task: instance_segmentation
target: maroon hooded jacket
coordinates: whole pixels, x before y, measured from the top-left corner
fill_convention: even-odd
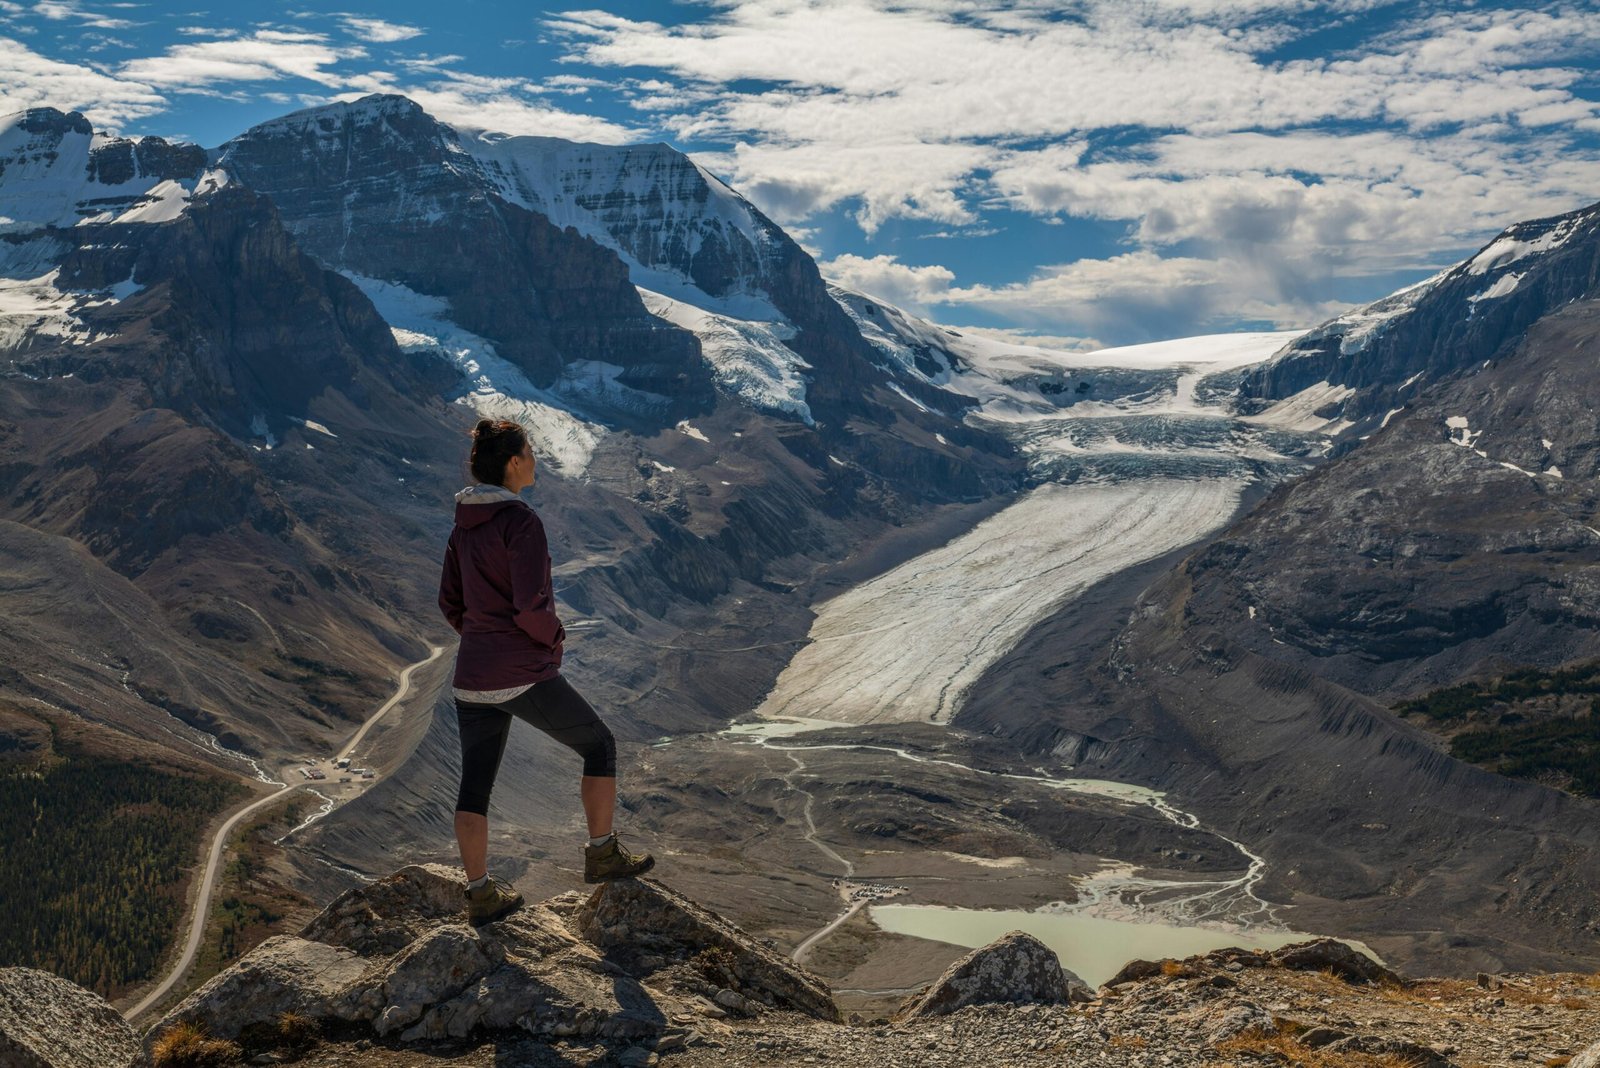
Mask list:
[[[492,691],[545,681],[559,675],[565,632],[555,612],[548,547],[542,523],[529,505],[502,487],[479,484],[456,493],[455,526],[448,541],[440,583],[439,604],[446,619],[461,636],[453,683],[459,689]]]

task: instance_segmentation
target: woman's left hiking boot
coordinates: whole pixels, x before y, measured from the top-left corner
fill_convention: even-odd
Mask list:
[[[465,895],[468,906],[468,921],[471,926],[478,927],[502,919],[521,907],[524,902],[524,896],[514,888],[490,876],[484,884],[476,888],[466,888]]]
[[[621,846],[618,835],[614,833],[601,846],[585,846],[585,882],[593,884],[618,879],[635,877],[650,870],[654,864],[654,857],[647,853],[630,853]]]

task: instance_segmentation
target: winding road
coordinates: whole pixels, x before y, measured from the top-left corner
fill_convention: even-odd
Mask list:
[[[216,833],[210,845],[206,865],[195,895],[187,939],[180,957],[164,980],[134,1006],[122,1014],[130,1021],[135,1020],[167,996],[195,962],[209,916],[209,907],[222,863],[222,858],[229,836],[240,823],[253,814],[282,800],[286,794],[311,784],[290,782],[282,784],[280,789],[252,802],[229,817]],[[401,671],[396,692],[371,716],[367,719],[339,753],[341,759],[350,754],[376,723],[410,692],[412,672],[436,660],[448,647],[435,645],[426,659],[409,665]]]

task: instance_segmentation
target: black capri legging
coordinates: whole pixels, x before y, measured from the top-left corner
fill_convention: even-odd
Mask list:
[[[456,702],[462,753],[461,783],[455,810],[486,815],[490,796],[507,742],[513,717],[524,720],[582,756],[584,776],[614,777],[616,773],[616,753],[613,735],[590,705],[565,679],[559,676],[534,685],[511,700],[495,705]]]

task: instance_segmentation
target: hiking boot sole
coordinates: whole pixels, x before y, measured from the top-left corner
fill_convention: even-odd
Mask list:
[[[643,866],[636,871],[626,874],[604,875],[595,875],[585,874],[584,881],[589,884],[596,884],[621,879],[634,878],[644,874],[654,868],[655,860],[652,855]]]
[[[468,918],[469,925],[476,928],[501,920],[515,912],[522,907],[525,901],[519,900],[484,918],[474,919]]]

